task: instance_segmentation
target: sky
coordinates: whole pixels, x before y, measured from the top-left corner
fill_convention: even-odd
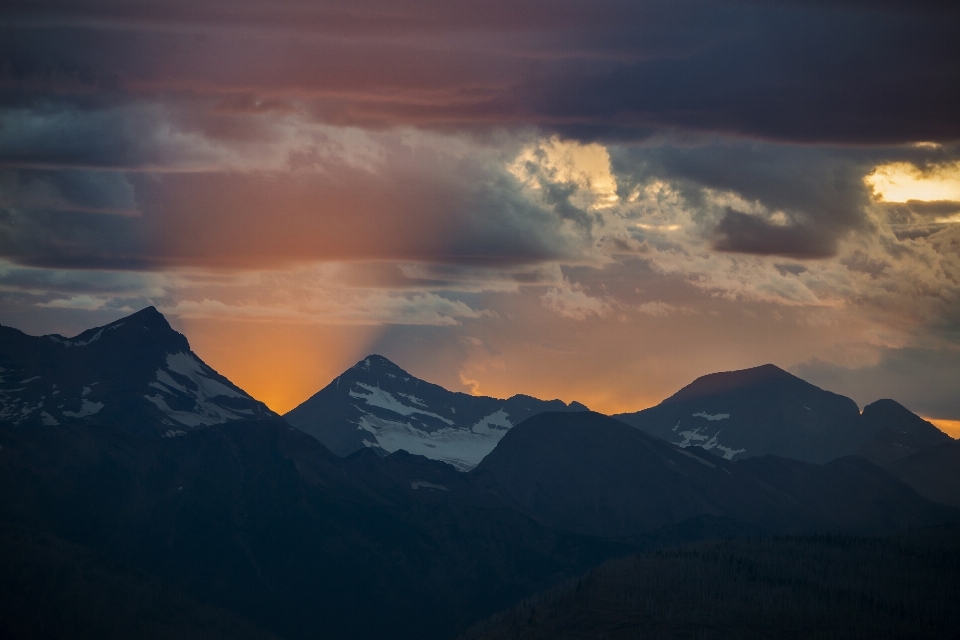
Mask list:
[[[861,404],[889,396],[960,436],[960,46],[960,4],[928,1],[486,0],[271,0],[6,0],[0,14],[0,323],[31,333],[72,335],[152,304],[159,308],[209,364],[280,413],[291,409],[368,353],[381,353],[417,376],[460,391],[505,397],[517,393],[579,401],[606,413],[650,407],[702,374],[773,363]]]

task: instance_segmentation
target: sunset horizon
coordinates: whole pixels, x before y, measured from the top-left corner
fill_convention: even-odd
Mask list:
[[[0,638],[194,638],[198,640],[497,640],[685,638],[753,640],[827,638],[945,639],[960,628],[960,239],[960,2],[917,0],[5,0],[0,8]]]

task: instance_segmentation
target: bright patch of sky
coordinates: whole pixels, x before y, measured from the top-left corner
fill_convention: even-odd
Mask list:
[[[878,166],[865,180],[878,198],[886,202],[901,203],[912,201],[960,201],[960,162],[933,166],[924,170],[906,162],[895,162]]]
[[[563,140],[555,136],[527,146],[507,169],[524,184],[539,189],[537,175],[543,175],[552,182],[573,185],[578,189],[573,198],[576,203],[587,208],[602,208],[618,204],[617,184],[612,172],[609,152],[606,147],[597,143],[584,144],[574,141]]]

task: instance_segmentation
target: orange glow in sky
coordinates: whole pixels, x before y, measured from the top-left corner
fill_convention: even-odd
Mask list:
[[[379,328],[370,326],[344,326],[189,319],[182,319],[176,327],[187,335],[193,350],[208,364],[256,399],[262,401],[275,412],[282,414],[290,410],[327,385],[331,380],[365,356],[370,345],[379,333]]]
[[[960,420],[950,420],[940,419],[924,418],[955,439],[960,438]]]

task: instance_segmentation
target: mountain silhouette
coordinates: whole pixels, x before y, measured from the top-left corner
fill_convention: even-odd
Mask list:
[[[951,440],[948,436],[892,400],[882,400],[867,406],[862,415],[854,401],[844,396],[821,389],[771,364],[744,370],[714,373],[699,378],[656,406],[638,412],[615,415],[623,422],[684,448],[698,447],[730,461],[770,454],[815,463],[823,463],[848,455],[861,455],[881,465],[924,448]]]
[[[280,419],[277,415],[207,365],[191,350],[186,338],[171,328],[164,316],[152,306],[107,325],[90,329],[70,339],[59,335],[31,336],[12,328],[0,326],[0,420],[23,426],[32,425],[86,424],[97,422],[125,425],[128,429],[172,437],[184,434],[192,428],[248,419]]]
[[[315,437],[338,455],[345,456],[368,446],[383,454],[402,450],[449,463],[462,470],[470,469],[494,448],[499,440],[512,426],[533,415],[546,411],[583,411],[587,408],[575,402],[567,404],[559,400],[544,401],[526,395],[517,395],[505,400],[450,391],[414,377],[383,356],[370,355],[343,373],[327,386],[284,416],[290,424]]]

